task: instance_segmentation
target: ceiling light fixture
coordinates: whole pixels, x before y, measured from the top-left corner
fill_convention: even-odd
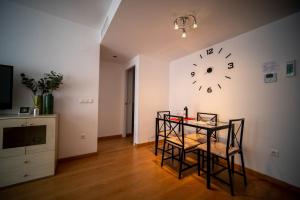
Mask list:
[[[186,32],[187,29],[190,28],[196,29],[198,26],[196,21],[196,17],[193,15],[187,15],[185,16],[181,16],[176,18],[174,22],[174,29],[177,30],[181,30],[182,32],[181,38],[186,38],[187,35]]]
[[[184,28],[182,30],[182,35],[181,36],[182,38],[186,38],[186,32]]]

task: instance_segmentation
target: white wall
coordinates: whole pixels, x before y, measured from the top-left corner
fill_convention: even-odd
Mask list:
[[[165,110],[169,107],[168,103],[169,89],[169,68],[168,63],[157,59],[148,55],[142,54],[136,56],[129,61],[124,69],[128,69],[135,66],[135,97],[134,120],[134,143],[139,144],[154,141],[155,137],[155,122],[156,112],[159,110]],[[126,100],[124,93],[122,97],[123,101],[123,116],[122,120],[123,122],[123,136],[125,136],[125,129],[126,125],[125,116],[125,108],[124,104]],[[123,76],[123,92],[126,88],[126,71],[124,71]]]
[[[122,111],[124,104],[123,97],[124,89],[122,85],[124,81],[124,77],[123,75],[125,72],[125,67],[120,64],[105,61],[101,61],[100,74],[100,83],[99,106],[99,128],[98,137],[101,137],[115,135],[121,135],[123,131],[123,121]]]
[[[64,84],[59,90],[54,92],[55,100],[54,111],[60,114],[59,141],[59,158],[74,156],[98,151],[97,149],[98,104],[79,104],[79,99],[84,98],[92,98],[94,102],[98,102],[99,61],[99,32],[87,27],[28,8],[11,2],[1,1],[0,6],[0,64],[14,65],[14,81],[13,102],[14,110],[21,106],[32,106],[31,92],[20,84],[20,78],[19,74],[23,72],[36,78],[51,70],[64,74]],[[81,132],[86,134],[86,139],[80,139]]]
[[[164,110],[168,109],[169,83],[169,70],[168,63],[157,59],[154,57],[142,54],[144,55],[140,55],[139,78],[139,112],[139,122],[137,143],[143,143],[147,142],[154,141],[155,137],[155,122],[156,112],[160,110]]]
[[[170,65],[170,94],[169,98],[171,110],[182,109],[186,104],[190,109],[190,114],[200,111],[218,113],[221,120],[239,117],[245,117],[244,149],[247,167],[297,186],[300,186],[300,175],[298,171],[300,167],[299,147],[300,113],[300,94],[299,90],[300,82],[300,75],[288,79],[285,75],[285,66],[287,61],[296,59],[299,67],[300,59],[300,29],[299,25],[300,19],[300,12],[290,16],[218,44],[211,46],[216,50],[223,48],[221,59],[214,55],[207,56],[201,61],[199,54],[204,55],[206,50],[204,49],[174,61]],[[279,64],[277,83],[264,83],[262,68],[264,62],[274,61]],[[210,75],[203,75],[198,81],[204,86],[199,93],[198,86],[192,85],[191,71],[195,70],[199,73],[204,74],[207,67],[213,65],[215,74]],[[232,53],[231,59],[235,64],[235,68],[227,71],[224,56],[230,52]],[[270,157],[272,147],[279,150],[279,158]],[[206,91],[207,86],[213,86],[213,91],[210,95]],[[231,80],[224,79],[224,74],[232,76]],[[198,72],[192,63],[200,65]],[[221,82],[222,90],[218,89],[217,83]]]

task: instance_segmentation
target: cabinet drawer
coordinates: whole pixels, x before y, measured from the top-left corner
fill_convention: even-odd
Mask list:
[[[54,169],[52,166],[52,165],[47,164],[45,165],[41,165],[37,167],[25,167],[15,170],[13,170],[8,173],[6,173],[0,172],[0,187],[2,187],[14,184],[32,180],[40,178],[49,176],[54,175]]]
[[[34,168],[39,166],[48,164],[52,166],[54,166],[55,156],[55,152],[53,151],[48,151],[46,152],[36,153],[24,155],[22,156],[18,156],[6,158],[1,158],[0,161],[0,173],[9,173],[16,170],[26,167],[32,167]]]
[[[48,176],[54,175],[55,171],[55,151],[49,151],[47,152],[37,153],[25,155],[24,156],[12,157],[4,159],[0,159],[0,187],[23,182],[31,180]]]
[[[18,156],[6,158],[5,159],[3,158],[0,159],[0,173],[10,173],[18,170],[24,167],[26,159],[25,155],[21,156]]]
[[[53,163],[48,163],[43,165],[35,166],[32,165],[25,168],[25,172],[24,177],[25,181],[31,180],[35,179],[49,176],[54,175],[55,171],[54,166],[54,161],[51,162]]]
[[[14,156],[20,156],[25,154],[25,147],[18,147],[16,148],[0,149],[0,159],[2,158],[6,158]]]
[[[0,172],[0,187],[2,187],[18,183],[26,181],[25,177],[26,171],[25,173],[25,168],[22,168],[18,169],[12,170],[9,172],[3,173],[3,171]]]
[[[26,156],[25,166],[30,167],[37,167],[41,165],[45,165],[50,164],[54,166],[55,160],[55,151],[47,151],[45,152],[44,152],[28,154]]]

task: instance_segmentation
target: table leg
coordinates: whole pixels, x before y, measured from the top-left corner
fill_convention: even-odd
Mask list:
[[[159,129],[158,131],[159,127],[159,121],[156,117],[155,124],[155,155],[157,155],[158,143],[159,136],[158,135]]]
[[[211,150],[210,146],[211,146],[210,140],[212,132],[211,130],[207,130],[207,179],[206,177],[207,181],[206,179],[207,183],[207,188],[209,189],[211,188],[210,184],[211,180],[210,174],[211,176],[211,168],[210,164]]]

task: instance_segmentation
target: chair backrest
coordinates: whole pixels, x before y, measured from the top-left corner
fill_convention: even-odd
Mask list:
[[[227,139],[226,150],[227,155],[229,150],[229,149],[233,147],[236,147],[240,150],[238,151],[242,151],[242,145],[244,128],[244,124],[245,120],[244,118],[239,118],[241,119],[233,119],[229,120],[229,126]]]
[[[211,113],[207,113],[197,112],[197,121],[209,121],[214,122],[215,125],[217,125],[217,123],[218,119],[217,114]]]
[[[157,118],[164,119],[164,116],[165,114],[170,115],[170,111],[157,111]]]
[[[164,131],[164,116],[165,114],[170,115],[170,111],[158,111],[157,113],[157,117],[156,121],[157,119],[156,125],[158,130],[157,131],[159,132]],[[168,129],[166,130],[169,130],[169,125],[167,124]]]
[[[213,122],[213,125],[217,125],[218,118],[217,115],[218,114],[210,113],[197,112],[197,121],[208,121]],[[212,135],[212,137],[217,138],[216,130]],[[202,132],[200,128],[196,129],[196,132],[199,133],[200,133],[200,131]]]
[[[180,145],[184,146],[184,128],[183,123],[184,119],[182,116],[170,115],[165,114],[164,117],[164,124],[165,132],[164,130],[165,138],[168,138],[171,134],[172,136],[173,137],[177,137],[179,140],[181,144]],[[167,126],[169,126],[169,131],[167,131]]]

